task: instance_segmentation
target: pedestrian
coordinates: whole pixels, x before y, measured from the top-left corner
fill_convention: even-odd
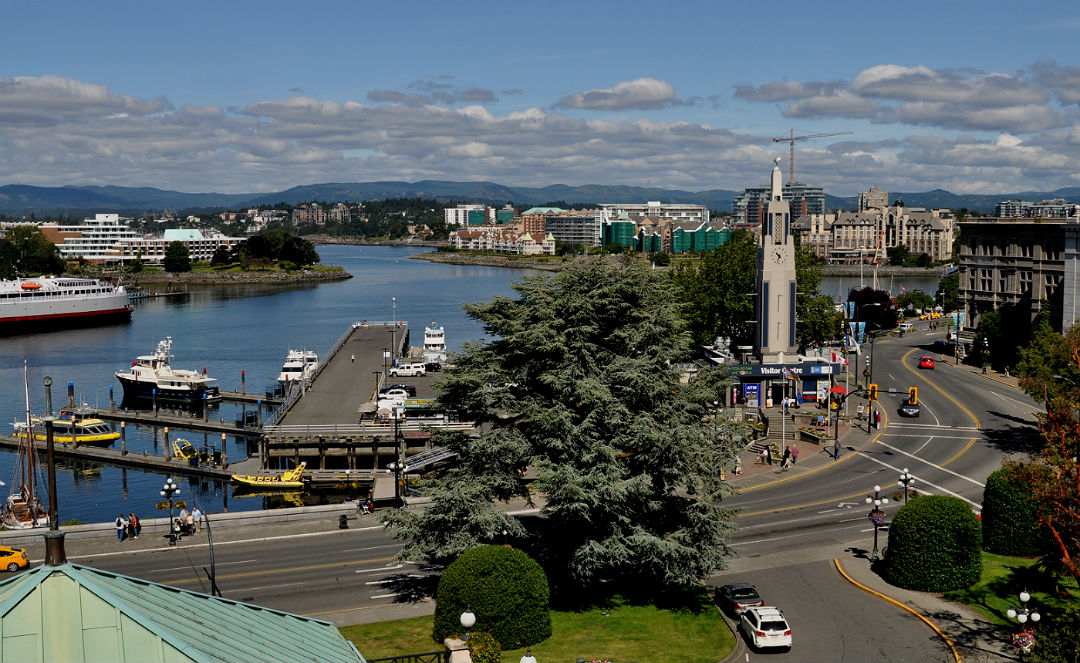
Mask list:
[[[799,448],[794,445],[791,448],[791,462],[793,466],[797,461],[799,453]]]
[[[880,428],[881,424],[881,414],[880,410],[875,413],[875,428]]]
[[[141,531],[141,522],[134,513],[129,514],[129,518],[132,524],[131,526],[133,534],[135,539],[139,538]]]
[[[759,463],[763,465],[767,464],[767,459],[769,452],[767,447],[760,452],[759,459]]]
[[[768,465],[773,465],[773,460],[772,456],[771,447],[766,446],[765,451],[765,459]]]
[[[840,443],[838,439],[834,440],[834,461],[838,460],[840,452]]]
[[[351,354],[351,356],[350,358],[352,363],[356,362],[355,361],[355,354]]]
[[[125,537],[126,523],[125,519],[122,513],[117,516],[116,522],[116,528],[117,532],[118,542],[123,542]]]
[[[781,461],[782,469],[786,469],[790,466],[791,462],[791,452],[789,447],[785,447]]]
[[[201,529],[201,524],[202,514],[200,509],[196,506],[192,511],[192,515],[195,532],[199,532]]]
[[[1009,367],[1007,364],[1004,368],[1005,377],[1010,377]]]
[[[187,522],[188,512],[185,507],[182,507],[179,516],[180,521],[182,524]]]
[[[741,458],[736,454],[734,461],[734,475],[741,475],[742,471]]]
[[[185,522],[186,528],[186,532],[189,534],[194,534],[195,532],[194,516],[193,515],[194,511],[187,515],[187,518]]]

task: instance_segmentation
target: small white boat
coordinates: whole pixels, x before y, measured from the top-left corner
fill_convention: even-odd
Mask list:
[[[294,350],[290,349],[277,379],[280,384],[285,387],[292,383],[303,381],[310,381],[318,370],[319,360],[317,353],[309,350]]]
[[[425,364],[436,363],[440,365],[445,365],[446,361],[446,350],[445,335],[443,326],[439,325],[433,320],[431,324],[425,328],[424,344],[422,350],[423,360]]]
[[[153,399],[191,403],[196,403],[201,400],[216,401],[221,399],[220,390],[216,379],[207,376],[205,370],[201,373],[193,370],[172,368],[171,361],[173,357],[171,353],[172,338],[168,336],[165,340],[159,341],[155,354],[139,356],[128,371],[119,371],[114,374],[123,385],[125,399]]]

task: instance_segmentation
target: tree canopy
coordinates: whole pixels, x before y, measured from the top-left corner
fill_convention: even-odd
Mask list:
[[[166,272],[191,272],[191,266],[188,248],[181,241],[172,241],[166,247],[163,262],[163,267]]]
[[[5,237],[0,238],[0,278],[13,278],[19,275],[60,274],[65,271],[65,262],[58,248],[42,234],[37,227],[27,225],[12,227]]]
[[[469,315],[480,322],[492,339],[470,343],[455,358],[455,369],[439,380],[440,405],[484,424],[479,439],[448,435],[439,441],[458,453],[458,464],[423,490],[433,501],[424,511],[396,510],[382,516],[394,535],[406,541],[402,558],[448,561],[475,544],[509,542],[531,552],[546,568],[559,570],[556,577],[577,585],[630,576],[642,584],[688,585],[722,566],[733,516],[721,503],[728,485],[720,480],[720,469],[731,460],[742,433],[736,425],[708,419],[706,409],[722,388],[719,370],[685,385],[672,363],[685,355],[690,338],[681,324],[674,285],[639,261],[620,266],[615,259],[588,265],[575,265],[552,276],[527,276],[513,286],[517,298],[501,297],[465,307]],[[529,529],[495,503],[517,497],[531,502],[534,491],[544,494],[539,527]]]
[[[318,263],[320,258],[311,242],[281,230],[267,230],[251,237],[246,241],[244,249],[248,258],[255,260],[262,259],[273,261],[289,261],[299,265],[306,265]]]

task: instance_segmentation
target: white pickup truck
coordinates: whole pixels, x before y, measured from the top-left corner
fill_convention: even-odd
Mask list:
[[[426,366],[422,363],[403,363],[389,368],[389,376],[398,377],[404,376],[409,377],[421,375],[426,375]]]

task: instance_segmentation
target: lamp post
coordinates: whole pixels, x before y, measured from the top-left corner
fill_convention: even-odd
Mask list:
[[[531,647],[527,647],[527,653],[520,658],[519,663],[537,663],[537,659],[531,654]]]
[[[460,617],[460,623],[465,628],[465,632],[462,638],[463,641],[468,641],[469,637],[469,631],[476,622],[476,615],[467,607]]]
[[[47,466],[49,489],[48,523],[50,531],[57,531],[59,527],[57,504],[57,495],[54,448],[54,422],[56,418],[52,412],[51,389],[53,379],[49,376],[44,376],[43,383],[45,390],[46,412],[41,418],[46,424]],[[33,521],[36,525],[36,515]],[[28,441],[30,430],[28,429]]]
[[[982,372],[983,374],[987,373],[989,362],[990,357],[989,350],[989,344],[988,340],[984,335],[983,340],[983,351]]]
[[[1012,642],[1019,649],[1024,652],[1029,652],[1034,644],[1032,627],[1026,624],[1030,621],[1032,625],[1041,619],[1040,613],[1033,608],[1029,608],[1027,604],[1031,597],[1026,589],[1019,594],[1021,606],[1018,610],[1012,606],[1005,612],[1010,619],[1015,619],[1021,626],[1021,631],[1013,635]]]
[[[396,356],[397,349],[396,342],[396,329],[397,325],[396,312],[396,296],[392,297],[393,313],[393,326],[392,330],[393,336],[393,346],[391,352],[392,354],[391,359],[393,360]]]
[[[870,560],[872,562],[880,560],[878,541],[878,532],[879,526],[884,524],[884,512],[881,511],[880,506],[886,501],[880,497],[880,486],[875,485],[873,498],[869,496],[864,499],[868,505],[873,505],[868,516],[873,525],[874,531],[874,545]]]
[[[915,477],[910,474],[908,469],[905,467],[899,477],[898,482],[903,485],[904,491],[904,503],[906,504],[908,500],[908,494],[909,486],[913,485],[916,481]]]
[[[174,523],[173,516],[173,503],[174,497],[180,493],[180,488],[174,482],[172,477],[168,477],[159,494],[168,500],[169,506],[169,522],[170,540],[172,540]]]

